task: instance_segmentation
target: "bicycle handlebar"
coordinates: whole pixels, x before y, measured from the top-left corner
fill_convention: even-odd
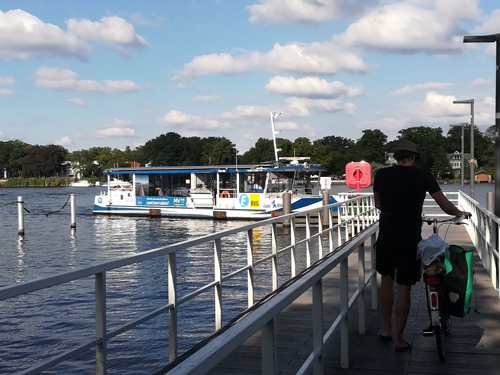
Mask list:
[[[447,219],[442,219],[430,218],[422,217],[422,221],[428,223],[429,225],[433,223],[442,223],[449,222],[452,224],[458,225],[463,224],[468,224],[466,223],[462,223],[463,220],[467,218],[463,215],[459,217],[456,216],[452,217],[445,218]]]

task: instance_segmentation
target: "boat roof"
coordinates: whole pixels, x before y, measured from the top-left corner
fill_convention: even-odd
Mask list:
[[[107,169],[102,172],[106,175],[123,174],[163,174],[186,173],[229,173],[260,172],[281,172],[312,171],[326,171],[326,168],[316,165],[286,165],[275,167],[272,165],[261,164],[257,165],[240,165],[219,165],[197,166],[164,166],[144,167],[132,168],[130,167],[114,168]]]

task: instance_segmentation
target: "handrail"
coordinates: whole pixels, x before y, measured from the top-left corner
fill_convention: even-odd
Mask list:
[[[459,199],[461,208],[466,211],[471,212],[473,216],[468,219],[469,225],[466,225],[466,229],[483,264],[489,275],[493,286],[498,293],[500,299],[500,268],[499,264],[500,258],[500,218],[493,213],[482,206],[478,202],[460,191]]]
[[[80,344],[78,349],[74,349],[51,358],[26,370],[26,373],[33,374],[38,373],[62,362],[81,352],[85,348],[96,347],[96,374],[106,374],[107,354],[107,340],[163,313],[169,313],[169,359],[173,362],[177,357],[177,311],[181,305],[202,293],[215,289],[216,293],[215,309],[216,329],[222,327],[222,299],[216,296],[222,296],[222,282],[247,271],[248,307],[254,305],[253,296],[254,284],[253,275],[255,267],[263,262],[254,261],[252,252],[253,248],[252,230],[259,227],[272,226],[272,254],[266,258],[271,263],[273,291],[278,287],[278,266],[279,254],[286,251],[291,253],[291,277],[295,277],[296,261],[295,252],[300,244],[305,245],[308,252],[311,239],[318,238],[319,259],[324,258],[322,239],[328,239],[330,244],[328,252],[334,252],[333,233],[338,232],[339,244],[350,238],[355,232],[359,232],[375,222],[379,217],[374,205],[373,195],[365,195],[298,213],[293,213],[245,225],[241,227],[228,229],[220,232],[135,254],[52,276],[33,280],[22,283],[0,288],[0,301],[92,276],[96,277],[94,289],[96,307],[95,320],[96,337]],[[106,272],[168,254],[168,295],[169,303],[119,327],[108,331],[106,324]],[[216,266],[213,281],[184,296],[178,296],[176,255],[177,251],[214,242],[214,262]],[[247,265],[226,275],[219,274],[222,248],[221,239],[246,231],[248,259]],[[291,221],[291,245],[278,249],[276,238],[276,225],[286,220]],[[296,241],[294,223],[296,218],[305,216],[308,235],[305,240]],[[318,215],[318,233],[310,234],[311,223],[310,215]],[[332,210],[336,206],[338,213],[338,224],[332,222]],[[323,212],[328,212],[328,223],[323,223]]]

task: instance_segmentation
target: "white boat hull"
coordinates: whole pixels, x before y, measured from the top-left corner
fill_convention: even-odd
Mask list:
[[[128,215],[141,216],[189,217],[196,218],[242,219],[259,220],[266,219],[282,213],[283,201],[281,197],[267,197],[263,194],[251,194],[253,198],[249,199],[250,194],[240,194],[235,198],[218,198],[216,205],[209,206],[206,202],[201,208],[192,197],[135,197],[127,196],[127,191],[110,200],[108,195],[99,195],[95,197],[93,213],[98,214]],[[322,207],[322,198],[317,196],[293,196],[291,202],[291,212],[299,212]],[[330,197],[330,204],[339,200],[334,197]]]

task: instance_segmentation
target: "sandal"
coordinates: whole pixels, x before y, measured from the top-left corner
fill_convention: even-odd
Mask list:
[[[412,349],[412,343],[409,343],[405,341],[405,342],[407,345],[403,347],[399,348],[395,348],[395,351],[398,352],[404,352],[408,351]]]
[[[383,336],[380,331],[378,334],[378,340],[383,343],[388,343],[392,342],[392,337],[390,336]]]

